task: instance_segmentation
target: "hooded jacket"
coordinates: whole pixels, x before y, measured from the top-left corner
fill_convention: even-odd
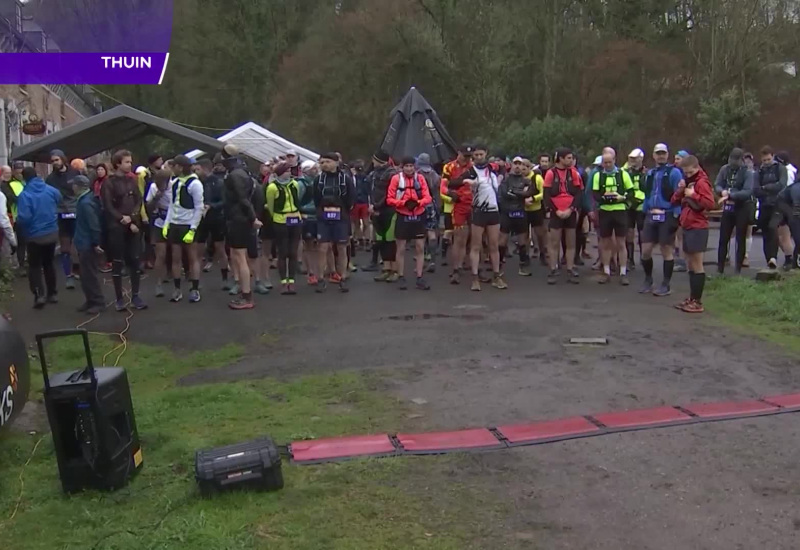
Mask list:
[[[58,233],[57,215],[62,199],[61,193],[55,188],[47,184],[40,177],[35,177],[28,182],[19,197],[18,202],[17,229],[28,239],[32,239]]]
[[[254,187],[254,180],[242,167],[240,161],[236,161],[229,172],[224,181],[225,218],[228,223],[232,223],[245,224],[251,227],[256,219],[256,213],[251,199],[253,195]]]
[[[726,164],[720,169],[715,182],[715,191],[720,194],[727,190],[729,193],[729,199],[737,203],[746,203],[751,201],[753,196],[753,191],[754,179],[752,171],[745,166],[737,166],[730,164]]]
[[[788,179],[787,171],[785,166],[775,161],[768,164],[762,164],[755,174],[754,187],[754,194],[763,206],[775,206],[777,202],[777,198],[786,187]]]

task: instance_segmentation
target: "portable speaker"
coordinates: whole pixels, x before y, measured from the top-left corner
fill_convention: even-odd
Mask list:
[[[90,489],[112,491],[123,487],[142,467],[142,453],[136,426],[127,374],[123,368],[94,368],[86,330],[63,330],[36,335],[44,381],[44,398],[55,449],[63,491],[69,493]],[[49,375],[43,342],[47,339],[66,337],[82,335],[87,364],[85,369]]]

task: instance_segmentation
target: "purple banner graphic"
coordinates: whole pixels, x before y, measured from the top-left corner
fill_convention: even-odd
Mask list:
[[[169,53],[103,53],[0,53],[0,84],[66,84],[70,85],[87,84],[97,85],[104,84],[151,84],[156,85],[162,83],[169,59]]]

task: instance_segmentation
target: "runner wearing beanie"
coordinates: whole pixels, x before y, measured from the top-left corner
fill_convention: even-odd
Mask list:
[[[747,229],[753,216],[754,203],[752,199],[753,193],[753,173],[744,165],[744,151],[739,148],[733,148],[729,155],[728,163],[721,168],[716,178],[715,189],[720,198],[719,203],[722,208],[719,237],[717,263],[717,274],[723,274],[725,269],[731,236],[735,233],[736,248],[735,253],[735,272],[739,274],[744,264],[746,248]]]
[[[326,266],[329,252],[334,245],[337,250],[335,267],[330,276],[330,281],[339,285],[341,292],[345,293],[349,291],[346,280],[348,263],[348,245],[350,237],[350,224],[349,215],[355,200],[355,186],[351,174],[340,167],[339,155],[335,153],[325,153],[320,158],[321,171],[314,184],[314,202],[317,209],[317,224],[320,266]],[[324,292],[328,283],[321,278],[316,292]]]
[[[281,294],[288,295],[296,295],[295,278],[297,269],[299,245],[301,240],[303,220],[299,209],[300,200],[298,183],[292,176],[291,170],[292,166],[287,162],[281,162],[274,167],[274,180],[269,183],[266,190],[266,198],[267,210],[273,221],[274,239],[277,248],[278,268],[282,286]]]
[[[58,218],[60,249],[60,259],[63,272],[66,278],[65,289],[75,289],[75,281],[72,274],[73,268],[71,255],[72,245],[75,229],[76,205],[77,199],[69,182],[80,173],[69,167],[67,158],[64,152],[58,148],[50,152],[52,171],[45,181],[45,183],[56,189],[61,193],[62,199],[58,209]]]
[[[688,313],[702,313],[704,309],[702,303],[702,298],[705,282],[705,276],[703,260],[707,245],[709,230],[708,211],[714,208],[715,204],[713,193],[708,176],[700,167],[696,157],[689,155],[683,159],[681,165],[685,180],[680,183],[672,198],[672,203],[681,203],[680,225],[684,232],[683,248],[687,261],[690,283],[690,297],[677,307]]]
[[[404,290],[408,289],[404,274],[404,261],[406,243],[411,240],[415,241],[414,256],[415,260],[416,286],[418,290],[429,290],[431,286],[423,279],[425,236],[425,209],[432,201],[426,180],[422,175],[416,172],[415,163],[413,157],[407,157],[401,160],[402,172],[394,175],[387,191],[386,203],[397,211],[396,233],[398,255],[396,259],[399,289]]]
[[[319,281],[318,276],[321,272],[318,264],[316,208],[313,199],[313,182],[319,174],[319,168],[315,161],[304,161],[301,166],[302,176],[297,180],[300,199],[299,209],[303,220],[302,235],[303,262],[307,272],[307,285],[316,286]]]

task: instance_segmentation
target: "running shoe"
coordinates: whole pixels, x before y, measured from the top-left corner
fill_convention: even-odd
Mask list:
[[[750,263],[749,256],[745,256],[744,261],[743,259],[742,267],[747,268],[751,267],[750,266]]]
[[[72,290],[76,288],[75,277],[72,275],[66,277],[65,285],[65,289]]]
[[[84,303],[76,309],[77,312],[82,313],[86,312],[91,306],[92,305],[88,303]]]
[[[296,295],[297,293],[294,281],[290,281],[288,284],[288,290],[287,294],[290,295]]]
[[[696,300],[691,300],[681,308],[683,312],[690,313],[704,313],[704,308],[702,303]]]
[[[690,298],[686,298],[681,302],[675,305],[674,307],[679,310],[681,310],[688,304],[693,300]]]
[[[232,296],[236,296],[240,294],[241,291],[240,286],[238,283],[234,282],[230,287],[228,291],[228,294]]]
[[[262,295],[266,295],[269,294],[270,290],[264,283],[260,281],[256,281],[256,282],[254,286],[254,291],[258,294]]]
[[[480,273],[479,273],[478,277],[480,282],[483,283],[490,283],[493,281],[493,277],[489,275],[484,275]]]
[[[139,295],[134,295],[131,300],[131,303],[136,310],[144,310],[148,308],[148,306]]]
[[[392,284],[392,283],[396,283],[400,278],[399,274],[396,272],[392,272],[387,279],[386,282]]]
[[[654,285],[652,278],[646,278],[642,286],[639,290],[638,292],[641,294],[648,294],[652,292],[653,290],[653,283]]]
[[[104,311],[104,306],[92,305],[84,312],[88,315],[98,315]]]
[[[263,281],[263,286],[269,290],[272,290],[274,287],[270,280],[265,280],[267,281]]]
[[[628,260],[627,266],[627,270],[630,271],[635,271],[636,268],[635,261],[631,260]]]
[[[481,282],[479,278],[480,277],[474,277],[471,286],[471,291],[478,292],[482,291],[481,290]]]
[[[237,297],[229,303],[229,308],[235,310],[244,310],[253,309],[255,306],[253,302],[242,297]]]
[[[559,273],[558,270],[551,270],[548,275],[547,278],[547,284],[549,285],[553,285],[557,284],[558,278]]]
[[[162,283],[160,281],[156,283],[155,292],[155,296],[158,298],[163,297],[165,294],[164,288]]]
[[[175,289],[170,300],[170,302],[175,303],[182,301],[183,297],[182,291],[179,289]]]
[[[522,277],[530,277],[532,276],[532,272],[525,267],[520,266],[519,271],[518,270],[518,275]]]
[[[610,274],[604,273],[600,273],[602,274],[598,275],[597,280],[598,284],[603,284],[601,285],[607,284],[610,282],[611,278]]]
[[[34,309],[42,309],[46,306],[47,302],[47,298],[43,295],[37,295],[36,297],[35,295],[34,305]]]
[[[316,286],[319,282],[318,278],[314,275],[312,274],[307,276],[307,285],[310,286]]]
[[[451,272],[449,283],[452,285],[459,285],[460,283],[460,276],[458,272],[453,272],[452,274]]]
[[[358,270],[358,268],[352,261],[348,263],[348,271],[351,272],[357,272]]]
[[[437,267],[435,262],[430,262],[426,269],[426,272],[430,274],[434,274],[436,271],[436,269]]]
[[[424,291],[430,290],[430,286],[422,277],[418,277],[416,283],[416,288],[419,290],[426,290]]]
[[[580,274],[578,270],[574,268],[568,272],[568,277],[567,282],[571,284],[576,284],[574,285],[580,284]]]
[[[280,294],[283,295],[289,295],[288,282],[284,282],[286,283],[282,283],[281,288]]]
[[[671,295],[671,288],[670,286],[666,284],[662,284],[659,288],[653,291],[652,294],[657,297],[663,297]]]
[[[502,276],[498,275],[494,277],[491,284],[494,288],[498,289],[503,290],[507,289],[508,287],[507,283],[503,280]]]
[[[399,291],[400,290],[406,290],[408,289],[408,285],[406,280],[405,277],[401,276],[402,277],[399,277],[397,281]]]
[[[320,278],[318,285],[315,288],[315,292],[321,294],[326,292],[327,288],[327,282],[324,278]]]
[[[371,263],[361,269],[363,270],[361,271],[370,273],[372,272],[376,272],[380,269],[377,263]]]
[[[104,274],[111,273],[112,269],[112,264],[109,262],[105,262],[107,263],[102,264],[100,268],[99,267],[99,272]]]
[[[684,273],[688,271],[688,268],[685,260],[684,259],[676,258],[675,260],[675,264],[674,271],[678,273]]]
[[[221,289],[223,291],[230,291],[233,285],[233,283],[232,283],[227,280],[223,280],[222,282]]]
[[[115,305],[115,310],[118,312],[122,312],[127,311],[127,305],[125,301],[123,300],[116,300]]]
[[[620,275],[620,284],[623,286],[628,286],[630,285],[630,281],[626,273],[625,275]]]
[[[197,303],[201,301],[201,296],[200,291],[196,289],[192,289],[189,293],[189,302],[192,303]]]
[[[387,271],[384,271],[379,275],[376,276],[372,279],[376,282],[387,282],[388,278],[391,276],[391,272]]]
[[[202,270],[202,271],[206,273],[210,272],[213,267],[213,262],[206,262],[203,267]]]
[[[340,283],[339,284],[339,289],[341,293],[347,293],[349,292],[349,288],[348,283],[346,279],[342,279]]]
[[[329,282],[333,284],[339,284],[342,280],[342,276],[337,273],[332,273],[329,277]]]
[[[47,303],[52,304],[58,304],[59,302],[58,295],[56,294],[51,294],[47,296]]]

